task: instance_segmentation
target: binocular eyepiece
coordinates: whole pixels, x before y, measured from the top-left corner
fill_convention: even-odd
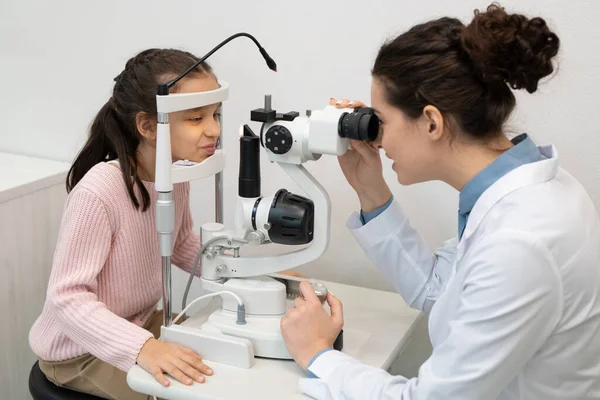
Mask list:
[[[378,135],[379,131],[380,120],[375,114],[373,109],[368,107],[354,109],[354,112],[346,112],[341,115],[339,119],[338,132],[339,137],[363,141],[375,141]]]

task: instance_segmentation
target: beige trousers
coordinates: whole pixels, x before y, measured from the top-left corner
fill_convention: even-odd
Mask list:
[[[146,400],[147,395],[135,392],[126,384],[126,373],[115,367],[89,354],[74,358],[55,362],[39,361],[40,368],[49,380],[58,386],[108,399],[123,400]],[[163,314],[161,310],[156,310],[149,320],[144,328],[150,331],[157,339],[160,335],[160,329],[162,325]]]

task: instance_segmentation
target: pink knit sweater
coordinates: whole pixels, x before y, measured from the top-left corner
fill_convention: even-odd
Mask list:
[[[68,196],[64,212],[43,312],[31,329],[29,338],[31,347],[36,355],[46,361],[60,361],[89,353],[127,372],[135,363],[139,352],[152,333],[142,328],[154,311],[161,296],[162,269],[155,220],[155,206],[157,198],[153,183],[143,182],[151,197],[151,205],[147,211],[136,210],[131,201],[119,169],[106,163],[100,163],[91,169]],[[176,184],[173,193],[176,217],[172,263],[187,271],[191,270],[195,256],[200,246],[199,237],[194,234],[189,204],[189,184]]]

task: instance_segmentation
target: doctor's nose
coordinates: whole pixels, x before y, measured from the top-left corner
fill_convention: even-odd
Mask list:
[[[374,141],[372,143],[371,141],[371,146],[376,149],[381,149],[382,147],[382,131],[380,130],[378,135]]]

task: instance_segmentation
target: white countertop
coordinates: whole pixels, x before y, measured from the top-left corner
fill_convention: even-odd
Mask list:
[[[388,369],[393,361],[397,358],[422,314],[416,310],[409,308],[399,294],[322,281],[344,303],[344,352],[371,366]],[[305,372],[292,361],[257,358],[253,367],[249,369],[238,368],[205,360],[216,372],[202,384],[195,383],[191,386],[186,386],[171,379],[171,387],[163,388],[151,375],[138,366],[133,366],[128,375],[128,382],[133,389],[162,398],[177,400],[226,400],[251,399],[272,400],[304,400],[310,398],[300,393],[298,386],[298,378],[306,377]],[[200,326],[207,316],[201,312],[187,319],[185,326]]]
[[[0,152],[0,203],[19,197],[25,194],[33,192],[65,181],[70,165],[67,163],[38,158]]]

